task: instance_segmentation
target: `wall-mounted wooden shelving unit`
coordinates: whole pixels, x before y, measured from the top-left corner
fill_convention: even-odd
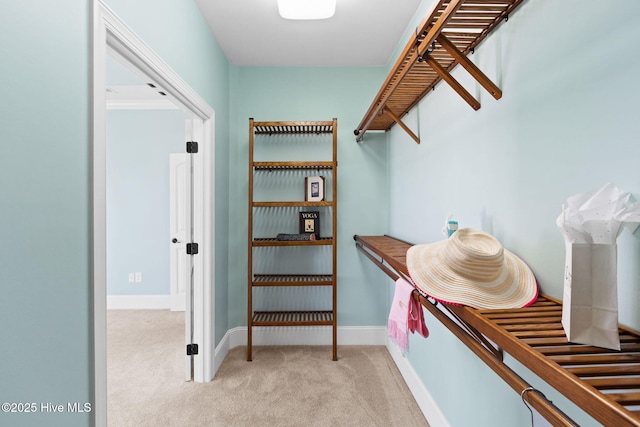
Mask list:
[[[524,0],[438,0],[417,28],[414,35],[408,42],[359,125],[354,131],[357,141],[361,141],[366,131],[373,130],[388,131],[394,124],[398,124],[419,144],[420,138],[402,121],[402,117],[442,80],[446,81],[474,110],[480,109],[480,104],[450,73],[459,63],[496,99],[501,98],[502,92],[467,56],[483,40],[521,4]]]
[[[622,350],[618,351],[568,342],[561,323],[562,302],[541,294],[533,305],[525,308],[494,310],[479,310],[469,307],[437,303],[415,289],[413,295],[422,305],[528,403],[554,426],[578,426],[567,415],[526,382],[503,361],[503,350],[605,426],[640,426],[640,332],[621,325],[619,331]],[[411,282],[406,263],[406,252],[413,244],[388,236],[354,236],[356,247],[393,280],[401,277]]]

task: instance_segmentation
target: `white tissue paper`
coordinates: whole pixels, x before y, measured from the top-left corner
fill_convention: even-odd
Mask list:
[[[566,247],[566,256],[563,299],[562,324],[569,341],[616,350],[620,349],[618,330],[617,273],[617,249],[616,240],[624,227],[633,233],[640,224],[640,203],[629,203],[631,194],[623,191],[611,182],[597,190],[568,197],[561,213],[556,222],[564,238]]]

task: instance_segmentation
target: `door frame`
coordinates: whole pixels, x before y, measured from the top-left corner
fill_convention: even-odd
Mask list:
[[[91,318],[93,329],[92,351],[93,359],[91,388],[93,404],[92,408],[93,426],[107,426],[106,292],[106,57],[107,53],[124,60],[134,73],[156,83],[176,104],[194,116],[194,137],[199,143],[199,155],[195,156],[194,173],[194,216],[195,238],[199,245],[199,255],[194,257],[196,275],[194,282],[194,341],[199,344],[199,354],[194,357],[194,380],[198,382],[210,381],[215,373],[214,368],[214,290],[214,215],[215,187],[213,170],[214,160],[215,112],[200,96],[109,9],[99,0],[91,2],[92,12],[92,67],[91,156],[92,178],[91,263],[91,286],[93,305]]]

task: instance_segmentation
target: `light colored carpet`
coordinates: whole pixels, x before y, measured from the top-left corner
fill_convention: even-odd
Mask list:
[[[255,426],[259,425],[280,426],[428,426],[426,421],[386,349],[380,346],[338,346],[338,362],[332,361],[330,347],[306,346],[254,347],[253,362],[246,362],[246,347],[238,347],[231,350],[211,383],[184,382],[183,314],[160,310],[118,310],[108,312],[108,412],[109,426]]]

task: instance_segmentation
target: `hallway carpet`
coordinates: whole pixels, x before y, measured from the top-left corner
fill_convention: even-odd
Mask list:
[[[246,362],[246,347],[236,347],[230,351],[212,382],[208,383],[192,383],[183,381],[184,327],[183,314],[161,310],[118,310],[108,312],[108,412],[109,426],[261,426],[400,426],[407,427],[428,425],[386,349],[381,346],[338,346],[338,362],[331,361],[331,347],[305,346],[254,347],[253,362]]]

